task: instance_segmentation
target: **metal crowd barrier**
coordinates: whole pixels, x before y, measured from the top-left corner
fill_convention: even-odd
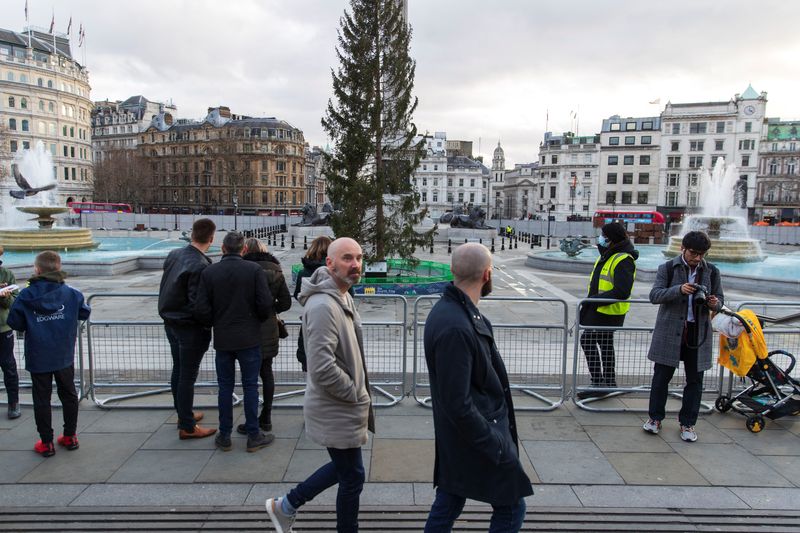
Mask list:
[[[172,402],[131,402],[134,400],[170,392],[170,378],[172,367],[171,352],[161,320],[141,321],[101,320],[96,311],[87,323],[87,357],[89,368],[88,397],[102,408],[172,408]],[[408,392],[404,384],[405,368],[407,300],[401,296],[356,296],[357,307],[368,307],[366,314],[361,308],[367,366],[373,391],[389,401],[374,401],[376,408],[398,404]],[[300,328],[300,321],[287,321],[286,325],[290,335],[279,343],[279,353],[273,361],[276,390],[274,407],[301,407],[303,403],[294,403],[286,400],[304,393],[305,375],[296,359],[297,339]],[[211,347],[202,360],[195,388],[217,388],[214,360],[214,351]],[[390,300],[400,307],[401,320],[367,320],[374,300]],[[87,299],[90,305],[103,299],[144,298],[157,298],[157,293],[94,294]],[[215,408],[215,403],[206,405],[195,404],[196,407]],[[238,394],[234,394],[235,406],[242,401]],[[237,368],[237,383],[241,382]]]
[[[514,323],[492,322],[495,343],[506,365],[511,388],[533,398],[545,405],[529,405],[525,402],[515,401],[515,411],[549,411],[557,408],[565,401],[566,352],[568,329],[568,306],[564,300],[553,298],[488,297],[481,299],[480,310],[491,320],[493,314],[491,308],[495,304],[507,308],[514,303],[514,310],[522,315],[537,312],[538,316],[529,323]],[[429,388],[423,342],[425,317],[440,296],[422,296],[417,299],[414,306],[413,323],[413,364],[411,393],[417,402],[425,406],[430,406],[431,397],[423,395],[420,389]],[[551,306],[551,310],[528,309],[525,304]],[[544,317],[553,321],[546,323]]]
[[[578,318],[575,324],[573,351],[572,395],[574,403],[581,409],[598,412],[648,412],[647,407],[637,407],[637,402],[626,403],[625,398],[629,395],[637,395],[637,399],[649,398],[653,369],[653,364],[647,357],[654,326],[642,326],[604,327],[583,325]],[[592,387],[587,361],[581,347],[581,336],[588,330],[614,332],[614,344],[617,387]],[[721,389],[719,378],[723,370],[715,371],[715,366],[708,370],[704,373],[703,384],[703,392],[719,394]],[[668,396],[682,398],[682,384],[686,382],[682,363],[674,374]],[[631,319],[638,316],[637,307],[647,306],[649,312],[655,315],[657,306],[644,299],[627,300],[632,305],[626,317],[626,322],[630,323]],[[576,302],[576,318],[581,316],[581,308],[588,303],[614,303],[620,300],[608,299],[586,299]],[[717,336],[709,326],[708,335],[713,335],[712,360],[716,361],[714,354],[718,352]],[[611,398],[620,399],[614,405],[599,407],[591,404]],[[608,393],[595,397],[580,399],[576,396],[581,392]],[[706,413],[711,412],[713,405],[702,401],[701,412]],[[678,411],[667,409],[670,413]],[[647,321],[652,324],[655,320]]]

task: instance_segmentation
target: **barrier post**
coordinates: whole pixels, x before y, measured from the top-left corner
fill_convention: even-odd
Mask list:
[[[448,244],[447,253],[450,254],[451,252],[452,243],[451,239],[448,239]]]
[[[291,249],[295,249],[294,235],[292,235],[291,238],[291,242],[290,247]]]

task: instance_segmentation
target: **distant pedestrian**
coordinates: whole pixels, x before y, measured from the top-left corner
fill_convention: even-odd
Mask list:
[[[626,300],[630,298],[634,283],[636,270],[635,262],[640,255],[631,242],[623,225],[617,222],[611,222],[603,226],[597,240],[599,254],[590,277],[587,298]],[[583,331],[580,342],[586,358],[593,388],[616,388],[614,330],[596,330],[588,328]],[[580,312],[580,325],[585,326],[618,327],[623,326],[626,315],[630,307],[630,303],[622,301],[614,303],[593,304],[588,301],[582,305]],[[605,394],[600,391],[585,391],[578,393],[579,400]]]
[[[303,320],[308,367],[304,412],[306,434],[312,441],[327,448],[331,461],[320,468],[283,497],[266,499],[266,509],[278,533],[291,531],[297,509],[328,488],[339,483],[336,501],[337,532],[358,532],[359,501],[365,478],[361,447],[367,442],[367,431],[374,431],[374,419],[363,347],[361,321],[349,290],[361,277],[362,249],[354,239],[340,237],[329,246],[325,267],[320,267],[303,283],[299,298],[304,307]]]
[[[0,367],[3,373],[3,380],[8,398],[8,408],[7,415],[9,419],[15,419],[21,417],[21,411],[19,403],[19,379],[16,361],[14,354],[14,334],[7,322],[9,310],[19,293],[19,289],[16,286],[16,280],[12,271],[0,265]],[[4,254],[4,249],[0,245],[0,256]]]
[[[305,256],[301,259],[303,268],[297,275],[293,296],[297,300],[300,293],[303,279],[308,278],[320,267],[325,265],[329,245],[332,241],[328,236],[318,236],[312,242]],[[298,336],[298,344],[296,356],[301,365],[303,373],[307,371],[307,365],[304,344],[303,331],[301,326]]]
[[[12,329],[25,332],[24,348],[26,369],[31,373],[34,416],[40,439],[34,446],[34,451],[45,457],[54,455],[51,402],[52,384],[55,379],[58,396],[62,406],[64,423],[63,432],[57,439],[58,444],[69,450],[78,449],[77,427],[79,400],[74,381],[74,353],[79,321],[89,319],[91,308],[85,303],[83,294],[65,283],[66,274],[61,271],[61,258],[55,251],[45,251],[38,254],[34,261],[34,275],[29,281],[29,286],[21,291],[9,312],[7,322]]]
[[[274,299],[273,305],[274,311],[261,325],[261,359],[260,374],[263,390],[263,404],[258,420],[259,428],[266,433],[272,431],[271,416],[275,386],[273,371],[273,360],[278,355],[280,338],[278,313],[288,310],[291,306],[291,297],[278,259],[268,252],[267,246],[261,241],[255,238],[249,238],[245,241],[243,257],[245,261],[253,261],[263,268],[266,274],[270,292]],[[236,431],[241,434],[247,434],[246,424],[239,424]]]
[[[194,387],[202,360],[210,344],[212,330],[196,320],[193,315],[201,274],[204,269],[211,264],[211,260],[205,255],[212,243],[216,229],[214,222],[206,217],[193,222],[190,244],[183,248],[171,251],[166,258],[159,291],[158,310],[163,321],[172,356],[173,364],[170,382],[174,405],[178,416],[178,431],[180,439],[204,438],[214,434],[216,429],[202,427],[197,424],[203,417],[203,412],[193,411]]]
[[[441,299],[434,306],[425,322],[424,347],[429,376],[435,433],[435,462],[433,480],[436,496],[425,526],[425,532],[449,532],[468,498],[489,503],[493,508],[489,532],[516,532],[521,528],[525,515],[525,497],[533,494],[532,486],[519,460],[518,439],[514,410],[506,368],[494,342],[492,324],[477,308],[480,298],[488,295],[492,288],[492,258],[485,246],[475,243],[460,245],[453,254],[451,268],[455,283],[446,287]]]
[[[211,265],[202,272],[195,307],[195,318],[200,322],[213,327],[213,342],[216,353],[215,359],[218,383],[219,433],[215,439],[216,447],[228,452],[232,447],[231,436],[233,425],[232,399],[235,382],[235,365],[238,360],[244,394],[245,429],[247,434],[247,452],[254,452],[268,445],[274,440],[274,436],[260,431],[258,420],[258,379],[261,366],[261,324],[274,314],[274,298],[270,292],[265,271],[256,262],[244,261],[242,257],[244,238],[240,232],[230,232],[225,237],[222,244],[223,257],[218,263]]]

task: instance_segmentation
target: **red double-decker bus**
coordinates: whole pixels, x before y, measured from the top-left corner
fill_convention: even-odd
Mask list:
[[[665,218],[663,214],[655,211],[625,211],[599,210],[594,213],[593,223],[597,226],[616,220],[625,223],[642,223],[665,224]]]
[[[71,209],[73,213],[87,213],[98,212],[121,213],[131,213],[132,209],[130,204],[120,203],[88,202],[71,202],[67,204]]]

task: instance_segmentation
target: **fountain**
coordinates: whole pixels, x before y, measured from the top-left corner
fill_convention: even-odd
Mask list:
[[[681,227],[681,234],[671,236],[668,245],[662,253],[669,258],[680,254],[682,236],[689,231],[704,231],[713,243],[705,258],[710,260],[735,263],[760,262],[765,259],[758,240],[750,238],[745,218],[746,210],[746,182],[739,179],[737,169],[734,165],[726,165],[720,157],[712,172],[703,169],[700,176],[701,182],[700,197],[703,208],[703,215],[688,215]]]
[[[33,150],[23,150],[16,155],[14,177],[21,190],[10,191],[13,198],[21,198],[20,202],[12,202],[4,199],[4,222],[11,227],[0,228],[0,244],[7,250],[72,250],[93,248],[98,245],[92,239],[91,229],[85,228],[70,228],[54,227],[55,222],[54,215],[66,213],[70,208],[51,205],[56,203],[54,191],[56,184],[53,173],[52,157],[40,140]],[[28,221],[37,221],[38,227],[25,227],[26,221],[14,216],[13,212],[9,212],[8,207],[15,207],[19,212],[37,215]]]

